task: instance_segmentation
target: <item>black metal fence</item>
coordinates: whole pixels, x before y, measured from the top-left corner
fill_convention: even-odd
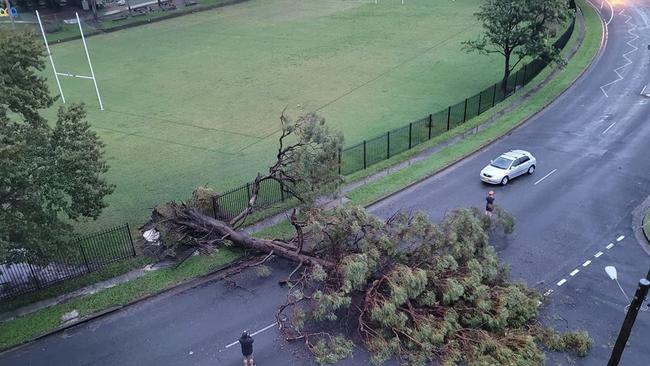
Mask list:
[[[460,102],[401,127],[346,148],[341,153],[339,157],[339,174],[348,175],[367,168],[372,165],[388,159],[459,126],[471,119],[485,112],[508,97],[535,78],[549,64],[545,60],[535,59],[511,74],[503,85],[501,81]],[[251,193],[251,185],[249,183],[222,194],[213,201],[213,217],[224,219],[231,218],[246,207]],[[265,181],[262,185],[258,200],[260,206],[275,204],[284,201],[286,198],[278,182]],[[565,31],[555,42],[554,46],[558,49],[563,49],[571,37],[575,27],[575,17]],[[570,0],[569,4],[572,9],[576,9],[574,0]]]
[[[110,264],[132,257],[137,256],[128,224],[124,224],[101,232],[81,237],[75,240],[76,245],[71,253],[57,253],[44,263],[33,263],[29,262],[8,264],[0,264],[0,301],[51,286],[67,279],[96,271]]]

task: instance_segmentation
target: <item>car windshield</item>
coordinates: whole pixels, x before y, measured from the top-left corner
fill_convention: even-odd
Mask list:
[[[501,169],[507,169],[513,161],[502,156],[501,156],[496,159],[492,161],[490,165]]]

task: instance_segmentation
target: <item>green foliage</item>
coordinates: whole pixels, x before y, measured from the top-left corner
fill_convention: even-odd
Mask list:
[[[593,343],[593,341],[586,332],[582,331],[573,332],[569,332],[562,334],[555,334],[551,329],[546,329],[546,334],[542,337],[542,341],[553,351],[564,352],[571,351],[575,352],[578,356],[582,357],[586,356]]]
[[[542,58],[562,63],[559,50],[555,49],[552,45],[551,39],[554,35],[554,26],[563,23],[571,14],[566,0],[484,0],[475,16],[483,27],[483,32],[479,38],[475,40],[464,42],[466,50],[487,54],[496,53],[504,56],[505,62],[504,83],[512,71],[524,60],[528,58]]]
[[[56,98],[50,96],[46,79],[41,73],[45,67],[45,51],[36,34],[30,30],[15,31],[7,27],[0,27],[0,78],[0,120],[8,121],[8,112],[14,112],[24,121],[37,126],[45,123],[38,110],[50,107]]]
[[[69,249],[72,233],[71,221],[78,221],[87,218],[96,219],[106,206],[104,199],[114,188],[104,180],[103,176],[109,169],[103,154],[104,146],[85,119],[86,114],[82,106],[76,105],[59,109],[56,122],[53,127],[39,114],[39,110],[51,106],[54,100],[49,94],[45,80],[40,74],[44,67],[44,53],[36,35],[30,32],[16,32],[0,28],[0,137],[0,220],[3,224],[0,228],[0,261],[18,262],[28,257],[44,261],[54,250],[61,252]]]
[[[310,348],[315,357],[316,362],[320,364],[333,364],[342,359],[349,357],[352,353],[354,344],[349,340],[341,336],[335,336],[328,339],[320,339]]]
[[[343,295],[340,293],[334,293],[328,294],[318,291],[313,296],[313,298],[316,302],[316,307],[313,311],[312,316],[317,320],[328,320],[333,321],[338,319],[336,312],[339,308],[348,307],[351,303],[351,298]]]
[[[342,181],[338,173],[338,152],[342,149],[344,139],[342,133],[331,131],[323,117],[313,113],[309,113],[298,118],[295,122],[283,117],[283,129],[286,134],[295,134],[296,146],[287,151],[283,175],[278,179],[283,179],[287,176],[297,178],[296,180],[286,182],[304,201],[311,202],[320,195],[331,192],[339,186]],[[284,148],[281,141],[280,151]]]
[[[304,291],[301,302],[292,315],[294,337],[319,337],[312,351],[320,363],[339,359],[328,346],[329,337],[322,334],[338,321],[343,328],[357,330],[363,345],[372,355],[372,364],[380,364],[393,357],[398,357],[403,365],[424,365],[434,363],[445,365],[542,365],[544,360],[541,344],[552,343],[553,349],[572,350],[583,356],[591,344],[573,334],[561,335],[540,328],[537,321],[541,296],[524,285],[507,281],[507,268],[500,264],[495,251],[489,244],[489,235],[494,229],[513,230],[514,221],[509,213],[500,211],[504,224],[497,224],[498,220],[485,220],[486,215],[479,210],[457,209],[448,213],[440,225],[435,225],[424,215],[397,214],[382,224],[358,207],[340,207],[326,213],[310,212],[310,238],[316,239],[318,256],[335,264],[328,272],[318,267],[309,271],[293,285]],[[297,298],[290,294],[289,299],[295,303]]]
[[[257,267],[257,275],[262,278],[266,278],[270,276],[272,273],[272,272],[268,266],[264,265],[261,265]]]

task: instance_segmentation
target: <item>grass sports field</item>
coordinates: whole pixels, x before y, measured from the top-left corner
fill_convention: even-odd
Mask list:
[[[207,184],[221,192],[250,180],[272,161],[279,128],[279,114],[286,105],[292,116],[309,111],[317,111],[325,116],[331,126],[342,131],[349,145],[400,126],[469,96],[498,80],[502,67],[500,58],[467,54],[461,50],[461,42],[476,36],[480,30],[473,17],[479,2],[475,0],[407,0],[403,7],[400,0],[380,0],[377,5],[367,0],[253,0],[240,4],[90,38],[88,44],[106,110],[100,112],[91,81],[67,78],[61,79],[67,101],[83,101],[88,105],[89,119],[105,143],[111,169],[108,177],[117,187],[102,218],[87,227],[93,229],[129,221],[138,222],[159,202],[186,198],[196,185]],[[52,46],[58,71],[79,74],[88,73],[81,40]],[[48,68],[52,91],[56,91],[56,84]]]

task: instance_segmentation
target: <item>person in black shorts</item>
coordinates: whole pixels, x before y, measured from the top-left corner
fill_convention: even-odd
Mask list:
[[[256,366],[253,358],[253,344],[254,340],[248,333],[248,331],[244,331],[242,335],[239,340],[243,357],[243,362],[244,366]]]
[[[495,201],[494,195],[494,191],[489,191],[487,196],[486,199],[486,206],[485,213],[490,217],[491,217],[494,209],[494,199]]]

